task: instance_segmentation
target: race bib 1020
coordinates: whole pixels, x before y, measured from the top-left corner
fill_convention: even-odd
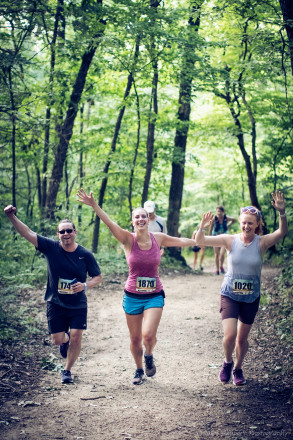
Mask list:
[[[234,279],[233,282],[233,293],[237,294],[246,295],[251,294],[253,291],[253,280],[239,279]]]

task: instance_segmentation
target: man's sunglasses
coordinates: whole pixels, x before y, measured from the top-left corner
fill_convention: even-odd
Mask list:
[[[65,232],[69,234],[70,234],[75,230],[68,228],[70,229],[63,229],[57,232],[62,235],[66,233]]]

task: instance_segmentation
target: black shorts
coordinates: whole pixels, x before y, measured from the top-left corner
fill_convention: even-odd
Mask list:
[[[231,318],[239,319],[242,323],[250,325],[253,324],[256,314],[259,308],[260,296],[255,301],[251,303],[247,303],[234,300],[226,296],[221,295],[220,304],[220,311],[222,320],[226,319]]]
[[[201,248],[197,246],[193,246],[192,249],[192,251],[196,253],[200,251]]]
[[[53,334],[61,332],[66,332],[70,329],[79,329],[86,330],[87,326],[87,307],[83,308],[73,309],[63,307],[56,304],[52,302],[47,302],[47,317],[49,330],[50,334]]]

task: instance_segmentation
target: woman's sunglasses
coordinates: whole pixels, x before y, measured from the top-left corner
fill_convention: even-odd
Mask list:
[[[261,215],[260,211],[256,208],[251,206],[246,206],[248,207],[244,207],[240,209],[240,214],[245,213],[249,213],[253,215],[257,215],[259,221],[261,216]]]
[[[63,229],[57,232],[62,235],[66,233],[65,232],[69,234],[73,232],[73,229]]]

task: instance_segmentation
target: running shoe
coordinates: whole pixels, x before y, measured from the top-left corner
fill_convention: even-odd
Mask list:
[[[247,383],[243,375],[243,373],[242,369],[234,369],[233,372],[233,384],[237,386],[241,386]]]
[[[222,368],[219,374],[219,380],[224,384],[228,383],[229,382],[231,378],[231,374],[232,370],[234,364],[233,361],[231,363],[227,363],[224,361]]]
[[[217,269],[216,274],[216,275],[220,275],[220,273]]]
[[[146,374],[149,377],[154,376],[156,372],[156,367],[153,360],[153,355],[147,356],[148,355],[144,355],[145,362]]]
[[[225,271],[223,267],[220,268],[222,274],[225,274]]]
[[[61,374],[61,380],[62,384],[74,383],[73,382],[73,380],[71,376],[71,372],[68,370],[63,370]]]
[[[67,358],[67,353],[69,345],[70,337],[70,332],[68,332],[70,331],[66,332],[69,338],[67,342],[60,345],[59,349],[60,351],[60,353],[63,358]]]
[[[142,383],[144,378],[144,370],[142,369],[137,369],[134,376],[133,381],[133,383],[134,385],[138,385]]]
[[[203,271],[205,269],[201,266],[200,265],[200,270]]]

